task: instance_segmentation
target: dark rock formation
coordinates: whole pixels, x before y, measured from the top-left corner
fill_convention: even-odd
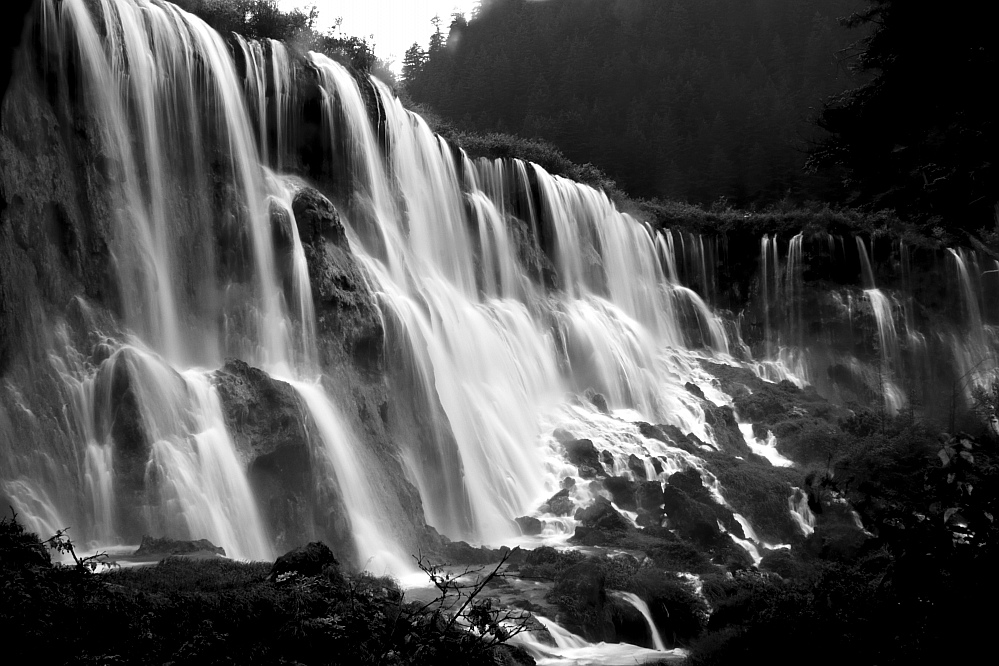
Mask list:
[[[515,519],[515,521],[521,531],[521,534],[531,536],[541,534],[544,527],[543,523],[538,518],[527,516],[523,516]]]
[[[728,547],[731,541],[718,526],[719,521],[730,531],[743,538],[742,528],[727,509],[714,501],[709,492],[703,485],[699,473],[695,470],[691,469],[671,475],[664,489],[664,509],[670,524],[680,534],[706,550],[722,547]]]
[[[638,509],[636,498],[637,485],[632,481],[624,477],[608,477],[603,480],[603,486],[611,495],[615,504],[624,510],[634,511]]]
[[[559,606],[560,612],[557,621],[571,631],[579,634],[592,641],[615,641],[614,626],[607,613],[606,575],[598,565],[588,560],[565,569],[559,576],[546,598]]]
[[[276,581],[281,575],[318,576],[328,567],[338,570],[340,565],[333,553],[326,544],[319,542],[311,542],[306,545],[292,550],[279,557],[275,562],[269,574],[269,580]]]
[[[160,538],[143,535],[139,548],[134,553],[134,557],[151,558],[159,558],[182,555],[187,556],[191,555],[226,556],[225,550],[221,547],[216,546],[206,539],[190,540],[176,540],[164,537]]]
[[[349,562],[354,558],[349,519],[338,491],[326,480],[319,478],[325,473],[314,464],[313,447],[321,442],[310,415],[292,387],[241,361],[230,359],[214,375],[214,383],[219,395],[227,426],[242,460],[246,463],[249,481],[277,548],[285,548],[320,537],[340,546],[339,556]]]
[[[569,462],[577,467],[582,478],[589,478],[606,474],[600,461],[599,454],[592,441],[587,439],[579,439],[564,443],[567,458]]]
[[[564,488],[547,500],[539,509],[541,512],[548,512],[558,516],[571,515],[575,509],[575,502],[571,499],[568,488]]]
[[[304,187],[295,194],[293,206],[308,266],[320,343],[321,361],[325,367],[336,367],[350,361],[359,369],[373,373],[380,373],[383,369],[383,349],[384,332],[376,304],[356,259],[351,252],[342,224],[332,203],[316,190]]]
[[[630,454],[628,460],[628,467],[638,480],[643,481],[647,479],[647,474],[645,466],[641,459],[636,454]]]
[[[601,530],[625,530],[632,529],[632,525],[628,519],[617,512],[606,498],[598,496],[596,500],[587,508],[577,510],[574,517],[582,527]]]

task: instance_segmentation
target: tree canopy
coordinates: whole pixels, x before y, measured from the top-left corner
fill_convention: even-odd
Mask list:
[[[838,26],[838,17],[850,14],[858,0],[551,0],[541,3],[518,0],[485,1],[471,19],[453,15],[445,46],[438,39],[426,53],[416,47],[407,54],[406,86],[413,101],[429,106],[463,130],[508,133],[551,141],[573,161],[594,163],[634,195],[710,203],[722,197],[741,205],[782,199],[829,199],[835,195],[837,182],[803,172],[807,148],[819,135],[814,123],[824,99],[855,84],[837,54],[858,37]]]
[[[366,39],[340,33],[340,19],[335,20],[333,27],[324,32],[317,30],[318,11],[314,4],[301,8],[294,8],[288,11],[282,11],[275,0],[171,0],[174,4],[198,16],[223,35],[238,33],[250,39],[275,39],[301,51],[313,50],[319,52],[361,71],[374,73],[385,80],[395,81],[387,64],[377,58],[372,47]]]
[[[810,163],[813,167],[836,166],[844,169],[853,200],[899,211],[932,224],[976,230],[992,222],[999,199],[999,146],[992,97],[997,68],[996,45],[986,4],[970,3],[954,11],[926,8],[925,3],[894,0],[867,0],[867,7],[851,16],[846,24],[869,30],[857,45],[853,68],[869,75],[867,81],[835,98],[823,111],[819,124],[832,134],[813,152]]]

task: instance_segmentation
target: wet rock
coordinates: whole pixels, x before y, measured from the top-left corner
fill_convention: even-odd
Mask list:
[[[633,481],[624,477],[608,477],[603,480],[603,487],[611,494],[614,503],[623,509],[633,511],[638,508],[635,495],[637,486]]]
[[[248,461],[286,449],[295,449],[298,456],[309,457],[309,424],[310,417],[293,387],[238,359],[228,359],[222,367],[213,374],[213,381],[221,401],[227,427],[242,458]]]
[[[577,439],[572,433],[564,428],[559,427],[554,430],[553,435],[555,440],[562,444],[567,444]]]
[[[632,604],[616,596],[609,596],[607,602],[607,609],[609,618],[614,628],[615,640],[648,648],[654,648],[654,642],[647,622],[643,614]]]
[[[662,485],[659,481],[648,481],[637,484],[635,491],[635,498],[637,507],[654,515],[658,513],[661,517],[663,509],[664,495]]]
[[[522,534],[529,536],[541,534],[544,527],[543,522],[534,517],[528,516],[523,516],[515,519],[516,522]]]
[[[647,479],[647,475],[644,463],[639,457],[634,454],[630,454],[628,460],[628,468],[635,476],[639,480],[643,481]]]
[[[143,535],[140,545],[133,555],[137,557],[150,558],[159,558],[182,555],[186,556],[197,555],[220,556],[225,557],[226,553],[222,547],[216,546],[206,539],[190,540],[176,540],[168,538],[155,538],[147,535]]]
[[[320,193],[312,188],[303,188],[296,193],[293,206],[308,267],[316,315],[317,330],[320,347],[320,360],[324,367],[333,369],[348,364],[370,374],[380,373],[383,369],[384,332],[381,319],[367,282],[350,248],[341,223],[333,204]]]
[[[327,545],[320,542],[311,542],[304,546],[294,549],[279,557],[275,562],[269,574],[269,580],[274,581],[280,576],[290,574],[304,576],[318,576],[328,567],[339,569],[339,562]]]
[[[564,488],[550,498],[538,509],[543,512],[547,512],[559,516],[571,515],[575,509],[575,503],[571,498],[569,494],[569,488]]]
[[[654,528],[661,525],[663,512],[660,509],[658,517],[649,511],[642,509],[638,509],[636,521],[637,525],[642,528]]]
[[[715,406],[710,403],[705,403],[704,408],[705,421],[710,428],[719,449],[733,455],[747,456],[753,453],[746,443],[736,420],[732,408],[727,406]]]
[[[676,426],[669,424],[654,425],[643,422],[637,422],[641,435],[650,439],[655,439],[668,445],[677,447],[692,453],[699,454],[704,443],[700,439],[693,435],[685,434]]]
[[[614,627],[607,614],[606,575],[598,565],[592,562],[585,561],[565,569],[558,577],[555,584],[546,598],[559,607],[560,613],[557,620],[568,629],[583,636],[591,641],[613,641],[615,637]]]
[[[670,571],[685,572],[700,574],[714,572],[716,569],[702,551],[689,542],[674,537],[672,541],[663,544],[647,551],[647,555],[657,567]]]
[[[612,454],[608,451],[605,450],[600,452],[600,459],[605,468],[610,470],[614,470],[614,459]]]
[[[603,497],[599,497],[587,508],[577,510],[574,517],[583,527],[602,530],[627,530],[632,528],[631,522],[614,509],[610,501]]]
[[[504,552],[503,550],[480,547],[475,547],[463,541],[449,542],[444,546],[443,556],[449,564],[468,564],[473,565],[494,563],[499,561],[502,557]]]
[[[596,476],[605,474],[604,469],[600,462],[599,454],[591,440],[587,439],[573,440],[564,444],[567,458],[569,462],[577,467],[582,478],[592,478]]]
[[[345,231],[336,209],[328,199],[315,189],[306,187],[296,192],[293,201],[293,210],[298,228],[301,243],[314,245],[325,239],[336,245],[344,245],[346,241]]]
[[[492,663],[498,666],[536,666],[537,663],[527,650],[518,645],[510,644],[501,644],[494,647],[491,652]],[[532,636],[536,632],[532,629]]]
[[[571,489],[575,487],[576,482],[574,477],[564,477],[560,483],[561,488],[565,490]]]
[[[590,390],[588,390],[585,395],[590,402],[603,414],[611,414],[605,397],[601,393]]]
[[[273,246],[276,253],[281,254],[290,252],[294,246],[294,237],[291,218],[288,210],[274,201],[272,201],[269,208],[269,215],[271,226],[271,233]]]
[[[706,399],[704,394],[701,388],[695,384],[690,382],[686,382],[684,387],[688,392],[702,400]]]
[[[669,525],[686,538],[705,549],[724,547],[731,542],[718,526],[719,521],[729,530],[742,537],[741,527],[733,518],[731,512],[715,502],[706,488],[702,485],[700,475],[692,469],[671,475],[663,490],[664,502],[664,509],[669,521]]]
[[[219,396],[228,431],[232,437],[238,454],[246,465],[248,479],[278,548],[283,548],[321,538],[343,546],[336,554],[349,562],[353,556],[350,524],[339,491],[328,483],[321,483],[313,464],[312,443],[321,441],[311,417],[293,387],[240,360],[230,359],[212,377]]]

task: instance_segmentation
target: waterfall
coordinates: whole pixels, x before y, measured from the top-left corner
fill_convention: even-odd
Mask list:
[[[541,663],[553,666],[569,666],[575,664],[585,665],[589,664],[616,665],[673,662],[681,662],[687,657],[686,652],[679,648],[668,650],[642,648],[625,643],[610,644],[606,643],[592,643],[573,633],[549,619],[539,615],[533,616],[544,626],[555,645],[553,646],[534,637],[531,632],[519,633],[511,641],[522,646]]]
[[[407,570],[403,503],[448,537],[497,544],[521,535],[512,519],[533,513],[572,471],[554,430],[599,440],[613,474],[635,478],[631,457],[638,457],[646,479],[664,482],[671,473],[695,468],[714,498],[724,505],[721,485],[698,455],[641,435],[639,421],[675,426],[718,449],[704,409],[735,404],[706,366],[719,364],[866,400],[875,373],[892,410],[904,403],[898,388],[920,371],[927,386],[937,379],[928,357],[943,346],[957,359],[958,374],[985,383],[996,366],[996,337],[979,254],[969,250],[938,251],[948,263],[947,299],[960,307],[960,322],[934,327],[911,292],[915,250],[899,245],[902,293],[859,236],[860,286],[846,238],[803,231],[783,240],[772,231],[747,246],[760,257],[737,286],[725,285],[727,240],[683,230],[658,228],[621,209],[608,194],[520,160],[479,158],[445,142],[382,82],[355,74],[322,54],[296,55],[280,43],[221,37],[199,19],[161,0],[39,0],[36,49],[49,93],[80,116],[71,119],[98,166],[78,170],[97,181],[78,184],[81,200],[103,189],[93,225],[107,227],[109,285],[74,297],[45,350],[23,361],[26,374],[54,375],[62,412],[42,413],[14,379],[1,385],[0,430],[23,437],[27,444],[0,443],[2,489],[33,529],[46,534],[71,524],[92,544],[121,543],[151,532],[214,540],[236,558],[270,558],[277,543],[236,432],[229,432],[213,370],[235,357],[287,386],[300,406],[314,473],[308,483],[330,496],[340,493],[357,558],[376,572]],[[313,300],[309,261],[327,247],[299,236],[295,196],[310,184],[327,190],[346,229],[343,248],[365,289],[356,293],[382,327],[371,343],[392,365],[360,380],[330,359],[321,332],[340,306]],[[816,258],[855,275],[817,295]],[[771,436],[761,442],[742,424],[750,448],[776,465],[786,465]],[[878,367],[858,349],[871,349],[872,330],[856,312],[867,299],[877,326]],[[544,516],[547,534],[563,537],[576,525],[571,517]],[[403,400],[415,427],[393,422],[391,400]],[[758,558],[759,542],[746,522],[742,544]],[[377,478],[387,468],[398,470],[400,491]],[[572,490],[583,503],[602,490],[588,486]],[[902,307],[905,332],[896,328],[895,310]],[[808,524],[797,499],[794,514]]]
[[[661,636],[653,620],[648,604],[636,594],[630,592],[618,591],[615,594],[638,610],[646,621],[656,650],[665,651],[666,648]]]

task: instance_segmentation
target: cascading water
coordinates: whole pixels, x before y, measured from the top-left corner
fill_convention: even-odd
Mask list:
[[[159,529],[178,537],[211,538],[239,558],[271,557],[273,543],[208,371],[235,356],[291,385],[315,428],[309,446],[319,468],[311,483],[340,491],[358,559],[379,572],[405,570],[405,548],[393,531],[393,503],[377,480],[382,457],[394,458],[418,493],[426,521],[450,537],[500,543],[519,535],[513,518],[531,514],[577,470],[567,463],[556,429],[599,442],[614,476],[664,483],[672,473],[695,469],[712,497],[724,506],[724,488],[694,451],[720,447],[705,408],[733,404],[703,363],[748,367],[767,379],[820,383],[835,373],[862,380],[873,364],[853,354],[857,305],[869,299],[878,331],[879,360],[892,380],[909,369],[912,348],[927,356],[934,339],[911,298],[875,288],[872,256],[857,238],[862,286],[809,302],[808,263],[817,256],[813,237],[764,235],[753,271],[762,316],[732,319],[716,308],[723,300],[718,239],[676,230],[658,230],[620,211],[606,194],[521,161],[472,158],[448,145],[377,80],[360,78],[320,53],[297,58],[279,43],[235,39],[230,46],[202,22],[161,0],[42,0],[38,17],[48,72],[74,71],[74,91],[108,163],[110,245],[123,319],[118,327],[89,327],[105,349],[86,358],[68,334],[44,359],[60,376],[67,410],[57,427],[76,448],[12,453],[1,486],[33,529],[46,534],[73,522],[90,542],[114,542]],[[399,434],[397,449],[373,449],[349,412],[351,386],[332,396],[339,381],[325,366],[307,256],[295,217],[295,195],[304,182],[279,172],[312,173],[298,163],[293,143],[302,135],[337,169],[334,196],[384,330],[384,350],[398,366],[385,373],[395,393],[418,414],[420,432]],[[964,373],[984,382],[996,359],[979,262],[971,252],[950,252],[963,310],[962,326],[941,332]],[[639,420],[674,426],[700,441],[689,451],[641,434]],[[839,353],[814,311],[845,313],[849,353]],[[748,450],[786,466],[772,439],[759,440],[741,424]],[[572,517],[542,514],[546,536],[563,539],[575,525]],[[819,243],[834,265],[844,262],[848,243],[825,233]],[[725,528],[755,553],[766,546],[739,520]],[[25,421],[40,421],[12,384],[4,393]],[[583,504],[603,491],[577,483],[572,497]],[[894,303],[905,303],[904,336],[895,328]],[[579,397],[602,393],[605,412]],[[788,509],[808,525],[799,497]],[[307,102],[295,97],[306,85],[314,96]],[[755,346],[757,362],[747,356],[743,339]]]
[[[68,353],[53,356],[74,406],[70,427],[87,453],[75,480],[93,508],[78,527],[88,541],[113,541],[151,531],[182,538],[209,538],[237,558],[269,559],[274,554],[207,373],[196,366],[217,366],[225,356],[239,356],[283,379],[313,378],[318,374],[315,322],[308,272],[291,205],[292,191],[286,181],[263,168],[245,99],[225,41],[200,20],[167,3],[138,0],[103,0],[94,7],[81,0],[42,1],[39,8],[44,47],[55,71],[79,71],[78,89],[114,172],[114,255],[127,325],[142,342],[107,339],[114,352],[95,369],[83,363],[67,363]],[[362,474],[349,450],[358,440],[319,388],[295,382],[322,435],[324,450],[334,452],[341,482]],[[36,479],[6,479],[4,488],[30,525],[43,533],[65,521],[66,510]],[[276,165],[287,148],[288,56],[282,45],[270,43],[273,114],[279,119],[275,144]],[[356,511],[358,549],[362,557],[380,556],[375,565],[398,567],[398,559],[385,563],[395,546]],[[350,488],[348,506],[371,505],[368,487]],[[125,425],[119,410],[124,395],[134,402],[134,419]],[[263,100],[265,71],[257,67],[248,74]],[[247,62],[260,63],[260,46],[243,42]],[[266,103],[257,102],[256,113],[267,114]],[[276,247],[276,239],[284,236],[288,249]],[[267,135],[258,137],[266,156]],[[275,228],[275,219],[284,220],[286,229]]]

